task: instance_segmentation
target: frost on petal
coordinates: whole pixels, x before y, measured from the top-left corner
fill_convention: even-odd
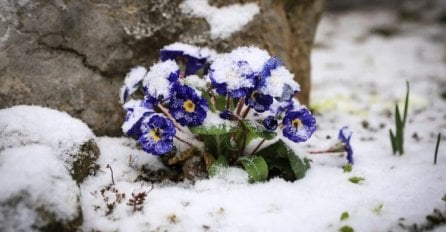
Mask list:
[[[200,90],[206,89],[207,86],[206,79],[200,77],[196,75],[191,75],[184,78],[184,84],[196,89],[202,89]]]
[[[290,100],[296,92],[300,91],[300,87],[298,83],[294,79],[294,75],[287,70],[284,66],[280,66],[270,71],[270,75],[265,81],[265,85],[260,88],[260,91],[264,94],[269,95],[282,101]]]
[[[261,49],[257,47],[251,46],[248,47],[244,46],[245,47],[240,47],[236,49],[235,49],[230,53],[234,60],[245,60],[249,65],[252,71],[257,73],[261,72],[265,63],[266,62],[271,58],[267,51]]]
[[[154,113],[153,108],[151,108],[151,106],[144,102],[140,100],[131,100],[122,106],[127,110],[127,112],[126,119],[122,126],[122,129],[124,133],[130,136],[137,138],[141,135],[141,128],[140,130],[142,120],[147,116],[153,113]]]
[[[147,71],[144,67],[140,66],[139,66],[132,68],[129,73],[125,76],[124,84],[120,90],[120,102],[123,104],[131,94],[133,94],[138,88],[139,83],[142,81]]]
[[[145,76],[143,81],[143,85],[147,94],[151,97],[157,99],[161,97],[165,99],[170,98],[172,85],[178,80],[179,72],[179,67],[174,61],[170,60],[165,61],[156,63],[150,68],[148,72]]]

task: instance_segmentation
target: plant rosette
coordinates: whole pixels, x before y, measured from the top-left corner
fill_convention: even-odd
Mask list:
[[[277,138],[277,133],[282,133],[283,137],[295,143],[307,142],[316,129],[316,120],[307,108],[296,101],[294,97],[300,90],[299,84],[294,80],[294,76],[283,64],[279,58],[270,56],[267,51],[254,47],[239,47],[229,53],[218,54],[210,49],[179,43],[174,43],[161,49],[161,59],[147,70],[143,67],[135,67],[127,74],[120,92],[120,98],[127,115],[122,128],[125,134],[136,139],[143,150],[152,155],[160,156],[169,165],[178,166],[185,172],[190,160],[200,158],[199,166],[203,166],[209,176],[215,175],[218,169],[227,166],[240,166],[246,170],[252,182],[263,181],[277,176],[290,180],[296,180],[302,178],[309,167],[308,160],[302,159],[283,141]],[[263,146],[266,140],[271,140],[268,146]]]

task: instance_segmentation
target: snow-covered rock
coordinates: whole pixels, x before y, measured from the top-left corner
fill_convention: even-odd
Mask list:
[[[54,149],[46,145],[36,144],[3,149],[0,153],[0,231],[74,231],[82,222],[82,218],[81,207],[79,203],[80,193],[79,188],[62,162],[57,156]]]
[[[94,140],[95,136],[88,126],[80,120],[73,118],[66,113],[51,109],[35,106],[15,106],[10,108],[0,110],[0,152],[10,148],[15,148],[33,144],[40,144],[51,148],[51,152],[63,162],[65,166],[76,181],[80,183],[90,172],[96,168],[94,162],[100,153]]]

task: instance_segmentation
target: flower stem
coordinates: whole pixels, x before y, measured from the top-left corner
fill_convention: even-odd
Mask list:
[[[174,138],[181,142],[185,143],[186,144],[192,148],[195,148],[195,146],[189,142],[183,139],[176,135],[175,134]]]
[[[181,129],[181,125],[179,125],[173,117],[166,108],[165,108],[159,103],[158,102],[158,107],[161,111],[163,113],[170,119],[178,130],[182,132],[183,130]]]
[[[252,155],[250,156],[254,155],[261,146],[266,140],[267,139],[263,139],[255,148],[251,153],[250,155]]]
[[[217,109],[216,104],[216,98],[214,93],[210,87],[209,86],[208,92],[210,96],[210,102],[214,111],[218,110]]]
[[[246,117],[248,114],[251,108],[248,106],[247,106],[245,111],[244,112],[242,116],[243,119],[246,118]]]
[[[230,106],[230,99],[231,99],[229,94],[227,94],[226,103],[226,109],[229,110]]]
[[[241,99],[240,97],[238,104],[237,103],[236,113],[237,117],[238,115],[239,117],[242,110],[243,105],[245,98],[246,97],[242,97]]]

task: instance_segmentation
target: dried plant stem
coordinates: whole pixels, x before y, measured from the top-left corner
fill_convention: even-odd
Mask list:
[[[437,159],[439,147],[440,142],[441,138],[441,133],[439,133],[437,139],[435,151],[434,156],[434,165],[436,165],[437,161]]]
[[[109,168],[111,172],[112,185],[115,185],[113,171],[110,165],[108,163],[106,167],[107,168]]]

